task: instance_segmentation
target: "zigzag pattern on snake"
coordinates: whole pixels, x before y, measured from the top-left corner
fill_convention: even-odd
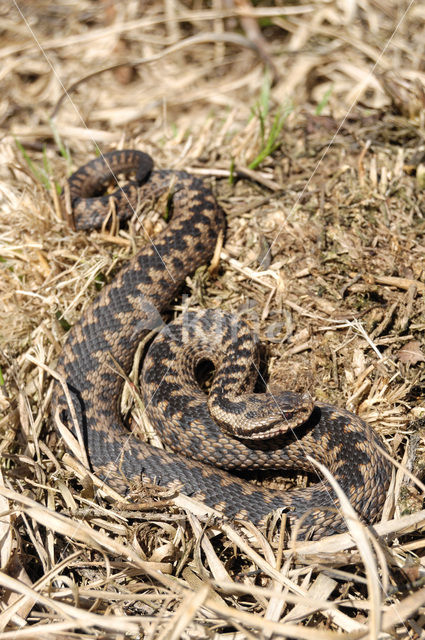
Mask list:
[[[307,396],[283,391],[277,395],[254,393],[259,342],[247,325],[231,315],[212,310],[189,312],[163,329],[150,347],[142,369],[142,393],[148,416],[170,451],[158,449],[133,437],[124,427],[118,406],[124,380],[118,369],[129,372],[139,342],[152,329],[163,325],[161,317],[178,292],[186,276],[212,257],[219,232],[224,229],[224,214],[204,182],[183,171],[152,171],[152,159],[138,151],[111,152],[79,169],[69,180],[71,199],[77,228],[100,227],[112,199],[118,216],[125,220],[139,201],[172,191],[172,216],[167,228],[141,249],[102,291],[70,331],[56,369],[67,383],[92,469],[111,486],[125,495],[131,482],[144,477],[161,484],[177,487],[231,517],[246,517],[261,525],[272,510],[286,506],[291,523],[303,516],[302,536],[309,530],[314,538],[345,529],[333,491],[322,481],[310,487],[283,492],[252,484],[229,473],[254,469],[309,469],[306,453],[321,461],[330,469],[362,519],[371,523],[379,516],[389,484],[390,465],[376,447],[383,444],[373,429],[352,413],[323,403],[312,404]],[[55,382],[51,413],[72,429],[73,422],[62,387]],[[196,370],[204,360],[214,363],[215,374],[208,398],[197,381]],[[136,179],[110,195],[101,195],[117,174],[136,171]]]

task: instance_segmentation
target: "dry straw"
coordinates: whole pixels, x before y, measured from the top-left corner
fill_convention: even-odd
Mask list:
[[[2,470],[0,492],[0,638],[191,638],[240,639],[425,638],[425,587],[423,485],[414,478],[423,475],[424,365],[424,194],[422,182],[425,77],[422,62],[425,12],[421,2],[376,1],[284,3],[237,1],[91,3],[4,2],[1,8],[0,185],[0,390]],[[163,227],[161,204],[145,203],[127,229],[77,234],[64,219],[57,190],[71,170],[95,155],[97,145],[103,150],[133,146],[151,153],[159,167],[184,168],[210,179],[229,222],[225,242],[213,270],[188,277],[184,298],[175,301],[170,314],[201,306],[218,307],[238,313],[254,326],[268,347],[272,385],[310,392],[316,399],[346,406],[368,420],[385,438],[396,472],[382,521],[369,530],[357,521],[343,495],[338,495],[350,532],[315,542],[297,542],[272,518],[267,532],[247,523],[225,523],[192,499],[154,486],[142,486],[136,504],[122,501],[67,452],[48,419],[52,376],[66,329],[76,321],[100,288],[145,240]],[[132,423],[143,433],[143,413],[133,389],[138,374],[132,373],[125,405],[134,405]],[[308,482],[308,477],[263,479],[265,483]],[[73,92],[61,102],[65,88]]]

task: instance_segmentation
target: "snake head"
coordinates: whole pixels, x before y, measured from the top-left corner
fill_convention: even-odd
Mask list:
[[[235,437],[255,440],[275,438],[305,423],[312,413],[314,406],[313,400],[308,393],[300,394],[293,392],[280,390],[275,393],[268,392],[263,394],[244,394],[233,397],[221,397],[219,402],[209,403],[210,414],[226,434]]]

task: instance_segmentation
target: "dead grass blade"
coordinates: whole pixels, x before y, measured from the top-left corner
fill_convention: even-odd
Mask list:
[[[369,630],[369,637],[372,640],[377,640],[381,629],[381,582],[375,556],[372,549],[371,541],[366,528],[360,521],[355,511],[339,485],[325,466],[312,458],[308,456],[309,461],[320,470],[321,473],[331,485],[337,496],[340,504],[340,509],[343,515],[350,534],[354,540],[363,562],[367,577],[368,591],[370,607]]]

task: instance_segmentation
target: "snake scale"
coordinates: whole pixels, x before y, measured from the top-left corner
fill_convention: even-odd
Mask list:
[[[318,402],[313,404],[308,396],[284,391],[277,393],[254,393],[259,345],[247,324],[233,316],[216,310],[190,311],[166,326],[161,317],[177,294],[187,276],[211,259],[219,233],[224,229],[224,215],[210,189],[200,180],[184,171],[152,170],[152,159],[140,151],[127,150],[107,153],[77,170],[68,180],[76,228],[99,228],[113,201],[118,218],[128,219],[137,203],[172,191],[172,217],[165,229],[139,251],[101,292],[70,331],[57,365],[58,372],[67,385],[92,469],[101,479],[124,495],[132,482],[142,478],[178,489],[205,502],[230,517],[248,518],[261,525],[272,510],[285,507],[291,524],[302,517],[301,534],[316,538],[344,530],[345,525],[332,489],[322,480],[306,488],[280,491],[250,483],[237,475],[252,469],[297,469],[314,471],[306,460],[307,453],[329,468],[363,521],[372,522],[379,516],[389,484],[391,467],[378,448],[383,443],[373,429],[351,412]],[[124,375],[130,370],[137,345],[153,328],[161,329],[147,352],[141,376],[142,395],[147,415],[169,450],[159,449],[137,439],[124,427],[119,408]],[[55,381],[51,413],[72,430],[74,423],[62,386]],[[215,373],[208,395],[198,381],[198,370],[205,361],[214,364]],[[137,174],[125,187],[105,196],[105,189],[122,173],[128,177],[131,172]]]

